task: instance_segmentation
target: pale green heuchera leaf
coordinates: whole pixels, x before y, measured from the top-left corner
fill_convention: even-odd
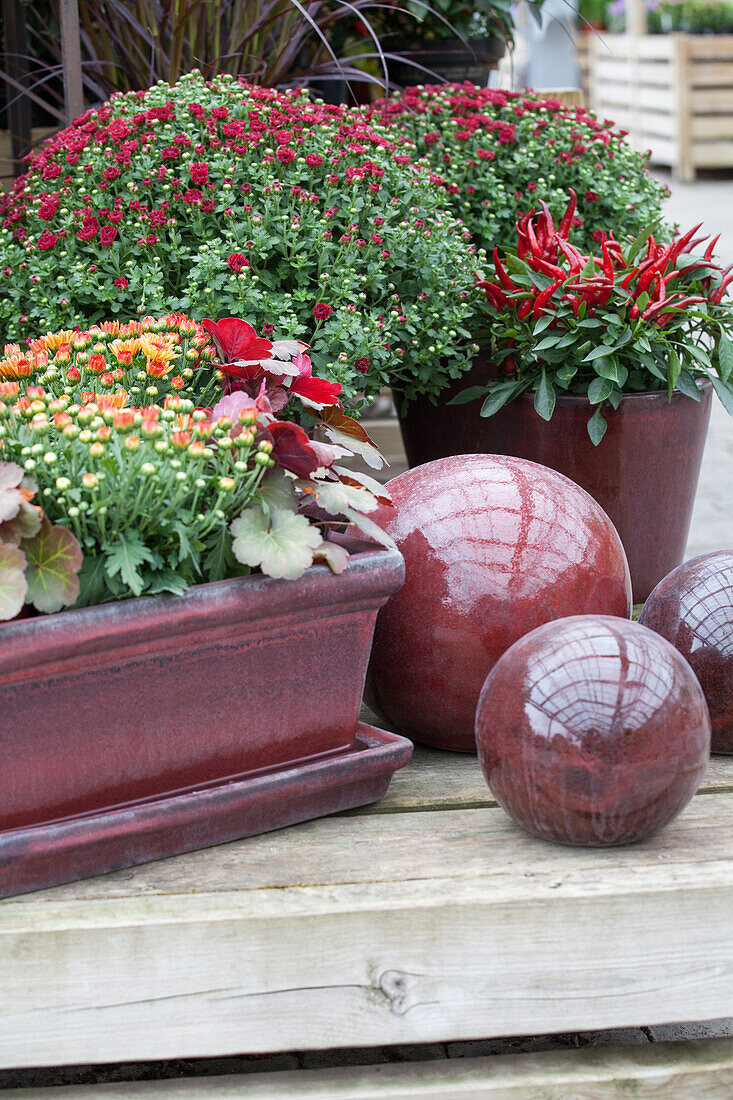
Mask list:
[[[41,509],[23,500],[17,514],[14,518],[0,524],[0,539],[12,543],[17,546],[25,539],[33,538],[40,530],[43,514]]]
[[[387,548],[392,549],[396,549],[396,544],[392,538],[370,518],[352,509],[346,508],[344,512],[351,522],[370,538]]]
[[[272,512],[282,510],[297,511],[298,503],[294,487],[295,483],[293,477],[280,470],[275,470],[266,477],[260,484],[258,491],[258,495],[261,501],[269,507]]]
[[[79,544],[71,531],[58,525],[54,526],[44,517],[38,534],[32,539],[25,541],[23,547],[27,561],[26,578],[28,586],[27,600],[43,613],[54,613],[78,600],[80,588],[78,574],[83,558]]]
[[[23,497],[20,490],[21,483],[23,479],[23,471],[17,464],[13,463],[0,462],[0,523],[14,518],[18,513],[23,502]]]
[[[331,570],[334,574],[339,574],[345,571],[348,565],[349,557],[348,551],[342,546],[330,541],[323,541],[316,549],[314,555],[314,561],[323,562],[328,565]]]
[[[378,503],[373,494],[364,488],[349,486],[341,482],[323,481],[312,483],[317,485],[317,503],[326,511],[333,515],[344,513],[349,509],[353,509],[359,512],[370,512],[377,508]]]
[[[24,553],[15,546],[9,543],[0,542],[0,621],[4,621],[14,618],[23,607],[27,590],[27,584],[24,572],[26,562]]]
[[[232,551],[239,562],[252,567],[260,567],[265,574],[275,578],[296,579],[312,564],[314,552],[322,541],[320,533],[305,517],[286,510],[273,511],[268,517],[259,508],[244,509],[240,516],[231,523],[230,530],[234,538]]]

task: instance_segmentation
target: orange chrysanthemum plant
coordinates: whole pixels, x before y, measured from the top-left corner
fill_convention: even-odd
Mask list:
[[[386,495],[370,477],[338,464],[358,453],[377,468],[383,462],[363,428],[343,413],[339,385],[314,376],[305,343],[263,339],[244,321],[234,317],[198,324],[179,314],[156,319],[99,325],[85,332],[65,331],[30,340],[27,350],[7,345],[0,366],[0,620],[17,614],[25,598],[24,580],[36,609],[49,611],[76,601],[80,606],[144,594],[183,593],[189,585],[259,570],[273,577],[296,578],[315,561],[324,561],[338,573],[349,559],[342,531],[348,522],[379,543],[391,542],[367,516]],[[285,414],[298,407],[316,427],[310,432]],[[42,563],[52,556],[59,572],[52,585]],[[30,503],[36,490],[48,518]],[[36,598],[43,584],[54,594]]]

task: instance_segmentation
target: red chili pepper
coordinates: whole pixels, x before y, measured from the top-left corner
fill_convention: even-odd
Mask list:
[[[567,207],[564,213],[557,231],[557,235],[562,238],[567,239],[575,213],[577,202],[577,196],[575,191],[571,188],[569,188],[570,199]]]
[[[561,301],[569,301],[575,317],[578,316],[580,304],[580,300],[575,296],[571,294],[566,294],[561,297]]]
[[[639,272],[639,268],[635,266],[624,278],[620,284],[621,288],[627,289],[634,278]]]
[[[697,231],[702,227],[703,223],[698,223],[682,237],[680,238],[670,246],[671,252],[671,258],[674,263],[684,249],[688,246]]]
[[[567,277],[567,273],[561,268],[555,264],[553,264],[541,257],[532,257],[528,262],[530,267],[534,270],[538,270],[543,273],[554,277],[563,280]]]
[[[561,285],[564,280],[557,280],[543,290],[542,290],[535,300],[532,310],[533,317],[537,318],[542,315],[543,309],[545,305],[551,298],[557,288]]]
[[[705,261],[711,261],[713,256],[714,250],[720,237],[720,234],[717,234],[711,241],[706,250],[704,256]]]
[[[504,370],[506,374],[512,374],[516,371],[515,361],[513,356],[509,355],[504,362]]]
[[[517,311],[517,315],[518,319],[522,320],[526,318],[532,310],[533,306],[532,300],[528,298],[522,302]]]
[[[506,295],[498,285],[487,280],[481,280],[475,282],[476,288],[484,290],[488,301],[498,309],[503,308],[506,304],[508,299]]]
[[[588,258],[583,256],[577,249],[558,235],[556,237],[557,244],[571,264],[571,274],[575,274],[583,270]]]
[[[612,233],[609,233],[607,241],[607,245],[609,253],[618,263],[618,267],[625,267],[625,261],[620,243],[615,239]]]
[[[527,233],[530,249],[534,257],[540,256],[542,251],[534,231],[534,228],[531,222],[528,222],[527,227]]]
[[[498,248],[495,247],[493,254],[494,264],[497,276],[502,287],[510,292],[514,292],[518,289],[503,266],[499,257]]]
[[[719,305],[727,288],[733,281],[733,271],[724,277],[720,287],[715,289],[710,296],[710,301]]]
[[[613,263],[607,247],[605,239],[603,239],[602,242],[603,270],[607,279],[613,282],[614,278],[614,272]]]
[[[629,318],[633,320],[638,318],[640,315],[640,311],[638,306],[635,302],[631,307],[629,311]]]

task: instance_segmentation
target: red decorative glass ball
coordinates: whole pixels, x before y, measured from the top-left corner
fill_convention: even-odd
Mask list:
[[[538,836],[568,844],[594,846],[625,844],[645,838],[669,822],[691,799],[703,775],[710,750],[710,723],[704,695],[688,664],[668,642],[641,625],[609,616],[574,616],[537,628],[514,644],[495,665],[482,690],[476,713],[476,734],[482,770],[498,802],[519,825]]]
[[[390,598],[378,615],[368,679],[367,700],[380,714],[411,738],[445,749],[475,753],[474,712],[484,680],[496,661],[517,639],[543,623],[572,614],[595,613],[630,617],[631,587],[625,555],[615,529],[602,509],[587,493],[564,476],[540,465],[514,457],[472,454],[444,458],[410,470],[387,483],[395,508],[382,507],[375,520],[391,534],[406,560],[406,580],[402,589]]]
[[[686,658],[699,680],[705,694],[710,713],[712,730],[712,752],[733,754],[733,550],[723,550],[694,558],[672,571],[654,588],[643,609],[639,621],[665,638]]]

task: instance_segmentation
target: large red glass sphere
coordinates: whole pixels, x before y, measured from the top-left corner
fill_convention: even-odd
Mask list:
[[[393,536],[406,561],[406,582],[378,614],[366,697],[373,708],[411,738],[445,749],[475,752],[474,723],[476,702],[487,673],[511,644],[540,624],[568,615],[592,612],[629,617],[631,606],[631,587],[625,555],[614,527],[599,505],[583,490],[561,474],[526,460],[506,456],[466,455],[443,458],[408,471],[387,483],[395,508],[382,508],[375,519]]]
[[[669,573],[653,590],[642,611],[640,622],[664,637],[686,658],[699,680],[705,694],[710,713],[712,729],[712,752],[733,754],[733,550],[724,550],[694,558]]]
[[[480,762],[493,794],[515,821],[533,834],[568,844],[595,846],[630,843],[647,837],[669,822],[688,803],[703,776],[710,749],[710,723],[704,695],[689,665],[667,641],[642,626],[617,618],[593,615],[572,617],[544,625],[517,641],[497,663],[482,690],[476,713],[476,731]]]

